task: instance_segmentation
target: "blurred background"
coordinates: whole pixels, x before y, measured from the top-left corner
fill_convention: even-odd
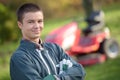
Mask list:
[[[0,80],[10,80],[9,71],[9,61],[12,54],[17,47],[18,47],[21,36],[20,30],[18,28],[16,18],[16,9],[22,4],[28,2],[32,2],[37,4],[41,6],[44,12],[45,18],[45,27],[42,34],[44,34],[40,37],[44,40],[46,35],[52,30],[55,28],[60,27],[66,24],[75,19],[79,19],[83,21],[81,21],[79,26],[82,28],[86,27],[86,23],[84,21],[85,16],[86,18],[86,14],[83,5],[83,1],[81,0],[0,0]],[[119,71],[120,73],[120,67],[119,69],[120,63],[119,61],[120,59],[119,55],[118,58],[106,61],[105,63],[93,65],[94,66],[85,67],[86,71],[86,76],[85,80],[119,80],[120,78]],[[94,1],[97,3],[100,1],[100,4],[95,4],[101,6],[95,8],[100,8],[104,11],[105,15],[105,24],[110,28],[111,32],[111,36],[115,39],[120,43],[120,35],[119,37],[120,31],[119,31],[120,29],[120,0],[93,0]]]

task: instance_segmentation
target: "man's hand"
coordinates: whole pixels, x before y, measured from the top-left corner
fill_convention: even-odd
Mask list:
[[[72,67],[73,64],[72,63],[70,60],[62,59],[64,60],[60,61],[60,63],[56,66],[60,68],[60,70],[59,74],[60,74],[65,71],[69,68]]]

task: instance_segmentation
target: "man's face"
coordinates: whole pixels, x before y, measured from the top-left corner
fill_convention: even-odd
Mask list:
[[[22,32],[23,38],[28,40],[32,40],[30,41],[37,39],[39,39],[41,34],[41,32],[43,28],[44,24],[43,23],[43,13],[40,11],[36,11],[38,12],[29,12],[24,14],[22,22],[18,22],[18,25]]]

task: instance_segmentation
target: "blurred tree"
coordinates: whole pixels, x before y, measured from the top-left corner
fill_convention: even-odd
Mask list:
[[[43,9],[44,12],[46,17],[48,18],[51,17],[58,16],[62,17],[60,16],[71,15],[76,15],[73,13],[77,13],[82,10],[83,10],[83,8],[82,1],[86,1],[87,0],[1,0],[2,2],[3,3],[7,6],[12,10],[15,11],[17,7],[23,3],[27,2],[31,2],[39,4]],[[100,4],[98,3],[104,2],[104,4],[110,4],[116,2],[120,2],[120,0],[94,0],[95,4],[96,2],[98,6]],[[91,1],[93,0],[88,0]],[[89,6],[91,5],[90,3]]]
[[[97,11],[101,10],[102,2],[104,1],[100,0],[83,0],[83,4],[84,10],[86,14],[87,17],[91,16],[90,15],[93,11]]]
[[[4,6],[4,5],[0,3],[0,24],[1,22],[0,27],[0,43],[3,43],[7,41],[7,42],[13,40],[15,40],[17,36],[17,34],[15,34],[15,30],[16,32],[15,28],[16,29],[15,27],[15,23],[13,22],[15,22],[13,18],[13,16],[14,16],[12,12],[8,10],[8,8]]]

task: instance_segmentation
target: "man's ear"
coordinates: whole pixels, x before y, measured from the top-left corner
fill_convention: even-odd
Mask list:
[[[18,26],[21,30],[22,27],[22,23],[19,21],[17,21]]]

